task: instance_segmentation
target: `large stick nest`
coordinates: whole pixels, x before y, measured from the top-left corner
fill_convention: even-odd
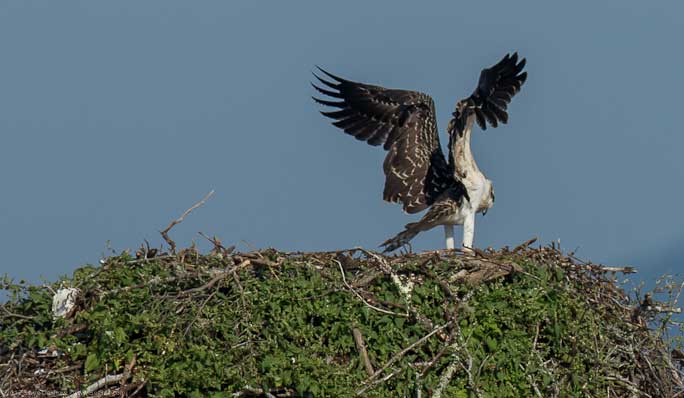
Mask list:
[[[143,248],[133,258],[126,253],[106,259],[99,267],[87,266],[76,270],[73,276],[49,285],[29,286],[5,279],[3,288],[13,295],[0,309],[0,395],[12,397],[87,393],[102,396],[157,397],[192,396],[275,397],[361,396],[504,397],[669,397],[682,396],[681,366],[677,354],[650,325],[677,310],[647,297],[642,303],[629,298],[614,278],[634,270],[627,268],[608,268],[576,260],[553,247],[529,248],[529,242],[514,249],[481,252],[468,256],[455,252],[435,252],[387,257],[362,249],[314,253],[286,253],[273,250],[234,253],[215,240],[215,249],[205,256],[190,248],[173,255]],[[54,318],[51,309],[53,295],[64,287],[79,288],[75,306],[65,318]]]

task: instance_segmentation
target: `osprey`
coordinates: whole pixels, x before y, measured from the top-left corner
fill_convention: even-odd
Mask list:
[[[470,148],[471,131],[475,121],[483,131],[490,125],[494,128],[508,121],[507,106],[526,80],[527,72],[522,72],[526,61],[516,54],[508,54],[496,64],[481,71],[477,87],[469,97],[458,101],[447,130],[449,138],[448,162],[442,152],[436,123],[434,102],[430,96],[420,92],[385,88],[344,79],[318,68],[329,80],[314,75],[324,86],[312,84],[315,89],[334,100],[313,98],[317,103],[338,109],[330,112],[322,111],[323,115],[335,120],[332,124],[356,138],[374,146],[382,145],[388,152],[383,165],[386,178],[383,196],[385,201],[402,203],[404,211],[411,214],[430,208],[418,222],[407,224],[402,232],[382,243],[385,253],[405,245],[419,233],[440,225],[444,226],[447,249],[454,249],[453,225],[464,225],[462,245],[467,251],[472,248],[476,212],[486,213],[494,204],[494,192],[492,184],[478,168]]]

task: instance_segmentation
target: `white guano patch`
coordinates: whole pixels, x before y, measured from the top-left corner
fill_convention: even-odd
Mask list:
[[[71,313],[75,306],[77,297],[80,295],[81,291],[76,288],[60,288],[53,297],[52,306],[52,312],[54,318],[62,318],[67,317]]]

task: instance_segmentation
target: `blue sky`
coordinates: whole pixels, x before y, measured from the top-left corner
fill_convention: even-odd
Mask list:
[[[474,152],[481,169],[493,180],[497,197],[495,208],[477,220],[475,239],[477,247],[515,245],[535,235],[546,243],[556,239],[585,258],[614,265],[635,264],[646,281],[681,267],[684,163],[679,155],[684,144],[681,129],[684,57],[681,47],[683,2],[547,2],[347,2],[165,1],[4,2],[0,8],[0,231],[0,272],[34,281],[68,273],[81,264],[97,262],[109,245],[118,251],[136,247],[146,238],[155,246],[161,243],[158,231],[213,188],[216,194],[170,233],[181,246],[196,240],[204,248],[209,247],[196,232],[219,236],[225,243],[285,250],[327,250],[360,245],[373,248],[418,217],[403,214],[399,206],[382,202],[382,150],[362,144],[332,127],[312,101],[311,72],[316,64],[353,80],[427,92],[435,99],[442,136],[456,101],[472,92],[481,70],[512,50],[528,58],[529,79],[511,105],[509,125],[474,134]],[[441,229],[419,235],[413,249],[442,248]]]

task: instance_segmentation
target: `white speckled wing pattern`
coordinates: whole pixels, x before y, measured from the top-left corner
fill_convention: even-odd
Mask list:
[[[448,129],[450,141],[448,164],[441,149],[436,123],[433,99],[420,92],[385,88],[347,80],[320,69],[330,81],[313,74],[324,86],[313,85],[315,90],[335,100],[313,99],[320,104],[338,109],[334,111],[320,113],[335,120],[333,124],[358,139],[375,146],[382,145],[388,152],[383,167],[386,178],[383,198],[391,202],[401,202],[406,213],[415,213],[431,207],[421,220],[406,225],[405,230],[382,244],[387,253],[407,244],[417,234],[439,225],[468,224],[464,236],[464,244],[472,242],[475,214],[483,203],[470,203],[471,195],[479,192],[475,187],[482,186],[487,180],[477,167],[472,156],[458,156],[454,153],[455,141],[467,133],[468,138],[474,119],[484,131],[489,123],[493,128],[508,121],[507,106],[526,80],[525,59],[518,60],[518,53],[508,54],[492,67],[483,69],[475,91],[468,97],[458,103]],[[477,184],[455,173],[457,169],[471,170],[479,179]],[[463,183],[468,181],[473,192],[469,192]],[[469,137],[465,145],[470,154]]]
[[[383,168],[386,178],[383,196],[384,200],[391,202],[401,202],[406,213],[415,213],[423,210],[434,203],[437,197],[447,189],[456,189],[465,194],[465,187],[457,180],[453,180],[453,174],[446,161],[441,148],[436,125],[434,104],[432,98],[420,92],[392,89],[355,82],[338,77],[319,68],[331,81],[315,76],[325,87],[312,85],[321,93],[339,101],[330,101],[313,97],[320,104],[340,109],[335,111],[320,113],[335,120],[333,124],[358,139],[375,146],[382,145],[388,152],[383,164]]]

